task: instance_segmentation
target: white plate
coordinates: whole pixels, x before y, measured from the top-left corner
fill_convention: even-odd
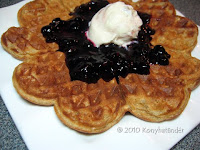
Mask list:
[[[27,102],[17,94],[12,84],[12,74],[15,67],[21,62],[15,59],[6,52],[0,46],[0,71],[1,69],[0,78],[0,92],[3,99],[16,125],[26,144],[30,150],[53,150],[57,149],[61,150],[72,149],[94,150],[111,149],[115,150],[128,149],[151,149],[155,150],[160,149],[169,149],[186,135],[196,126],[200,123],[200,115],[199,111],[200,105],[199,97],[200,91],[200,87],[193,91],[189,102],[185,110],[177,119],[161,123],[150,123],[138,119],[127,113],[120,122],[110,129],[102,134],[90,135],[82,134],[70,129],[62,124],[55,114],[53,107],[47,107],[34,105]],[[18,26],[17,19],[17,12],[20,7],[30,0],[8,7],[0,9],[0,35],[12,26]],[[199,42],[192,55],[200,58],[200,53],[197,51],[200,47]],[[197,40],[200,40],[199,36]]]

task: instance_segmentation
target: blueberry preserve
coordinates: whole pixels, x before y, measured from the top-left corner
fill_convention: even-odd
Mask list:
[[[106,81],[109,81],[115,78],[119,84],[118,76],[125,77],[130,73],[134,73],[146,75],[150,73],[150,64],[168,65],[170,56],[165,50],[162,46],[158,45],[154,47],[150,44],[151,36],[156,32],[149,27],[150,15],[138,12],[138,14],[142,20],[143,24],[136,39],[132,39],[132,43],[125,48],[112,43],[99,46],[101,47],[94,47],[91,41],[87,40],[85,33],[89,28],[88,24],[94,15],[102,8],[109,4],[106,0],[94,0],[86,4],[83,4],[75,9],[73,13],[69,14],[73,16],[71,20],[64,21],[58,18],[54,19],[50,24],[42,28],[41,32],[46,39],[46,42],[56,42],[59,46],[59,51],[66,53],[66,64],[69,69],[71,80],[80,80],[89,83],[95,83],[101,78]]]

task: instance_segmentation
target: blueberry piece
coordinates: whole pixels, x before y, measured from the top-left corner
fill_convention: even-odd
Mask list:
[[[79,62],[74,69],[71,69],[74,71],[71,71],[71,75],[73,78],[73,80],[80,80],[80,79],[88,83],[93,83],[97,82],[99,78],[98,71],[93,63],[89,62]]]
[[[80,24],[79,23],[75,21],[71,21],[69,27],[70,25],[69,29],[70,28],[69,30],[73,31],[74,30],[79,30],[80,28]]]

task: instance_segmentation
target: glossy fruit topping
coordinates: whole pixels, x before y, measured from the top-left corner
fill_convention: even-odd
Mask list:
[[[58,18],[54,19],[50,24],[42,28],[41,31],[47,42],[56,42],[59,46],[59,51],[66,53],[66,64],[70,72],[71,80],[80,80],[89,83],[95,83],[101,78],[106,81],[111,81],[114,77],[119,83],[118,76],[125,77],[130,73],[144,74],[146,75],[150,73],[149,69],[151,64],[168,65],[170,56],[165,50],[163,46],[158,45],[154,47],[150,44],[151,36],[156,32],[150,28],[149,24],[151,16],[150,15],[138,12],[138,14],[142,20],[143,23],[136,39],[132,39],[132,43],[126,47],[119,46],[112,43],[100,46],[99,48],[95,47],[91,41],[89,41],[85,35],[85,33],[88,29],[88,24],[96,12],[107,5],[109,3],[106,1],[96,0],[98,1],[92,1],[86,4],[84,4],[76,8],[74,12],[69,15],[73,15],[72,19],[65,21],[61,20]]]

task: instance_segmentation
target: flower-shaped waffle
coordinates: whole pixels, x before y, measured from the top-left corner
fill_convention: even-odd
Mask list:
[[[33,103],[40,105],[53,105],[57,115],[64,124],[75,130],[87,133],[100,133],[110,128],[115,124],[128,112],[141,119],[153,122],[159,122],[176,118],[183,111],[187,104],[192,90],[199,84],[200,78],[200,61],[192,57],[191,53],[197,42],[198,28],[193,22],[186,18],[177,16],[173,5],[166,0],[141,0],[135,3],[128,0],[124,0],[124,2],[131,5],[137,10],[152,15],[150,26],[156,31],[152,38],[151,45],[162,45],[171,56],[168,66],[154,65],[150,65],[150,75],[141,75],[132,73],[127,75],[125,78],[119,77],[119,85],[115,79],[107,82],[100,78],[97,83],[88,83],[77,80],[71,81],[68,69],[65,62],[66,57],[64,53],[57,51],[59,46],[55,43],[46,43],[44,38],[41,33],[41,28],[45,25],[49,24],[54,18],[68,19],[72,16],[68,14],[73,11],[76,6],[88,2],[88,0],[69,1],[61,0],[53,0],[49,1],[41,0],[36,0],[27,4],[20,9],[18,13],[18,20],[21,27],[12,27],[2,35],[1,41],[4,49],[16,58],[23,60],[23,63],[17,66],[13,74],[13,84],[19,94],[25,99]],[[109,2],[117,2],[114,0],[109,0]]]

